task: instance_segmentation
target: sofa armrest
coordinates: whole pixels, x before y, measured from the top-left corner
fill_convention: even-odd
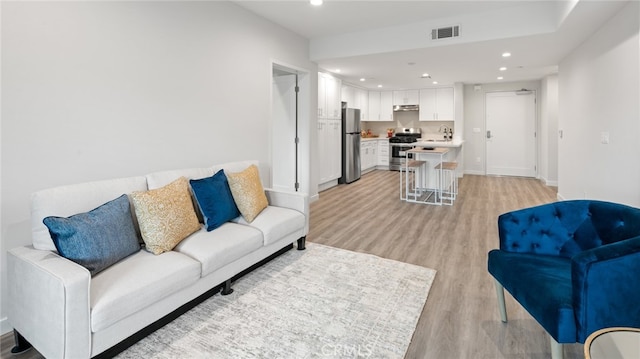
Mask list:
[[[579,342],[583,343],[591,332],[607,327],[621,326],[632,327],[640,327],[640,307],[637,302],[640,297],[640,281],[637,276],[640,271],[640,236],[584,251],[572,257],[572,279],[574,311],[577,323],[577,334]]]
[[[45,357],[60,358],[90,358],[91,350],[90,308],[89,294],[91,277],[87,269],[50,251],[38,250],[30,246],[11,249],[7,253],[8,289],[8,317],[14,328],[21,334]]]
[[[309,230],[309,218],[310,216],[308,195],[304,193],[276,190],[267,188],[265,191],[268,201],[270,205],[280,207],[292,209],[301,212],[305,217],[305,224],[304,235],[308,234]]]

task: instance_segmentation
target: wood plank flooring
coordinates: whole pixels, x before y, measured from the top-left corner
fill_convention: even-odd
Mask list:
[[[497,219],[499,214],[512,210],[554,201],[556,197],[555,188],[546,187],[536,179],[505,177],[465,176],[459,182],[459,195],[453,206],[436,206],[406,203],[399,200],[398,172],[375,171],[348,185],[341,185],[320,193],[320,199],[311,205],[309,241],[365,253],[436,269],[438,272],[406,356],[407,359],[510,358],[550,358],[549,339],[542,327],[507,294],[507,308],[509,321],[506,325],[500,321],[492,277],[487,272],[487,252],[498,246]],[[565,358],[582,358],[582,344],[565,345]]]
[[[310,230],[308,241],[361,252],[436,269],[437,275],[405,359],[514,358],[550,358],[549,338],[541,327],[507,294],[508,323],[502,323],[499,318],[493,282],[486,268],[486,252],[498,246],[497,227],[497,216],[507,211],[553,201],[556,197],[555,190],[534,179],[505,177],[466,176],[460,180],[459,197],[453,206],[434,206],[401,202],[399,198],[398,171],[373,171],[352,184],[337,186],[319,194],[320,199],[311,205]],[[582,358],[582,344],[565,345],[565,359]],[[1,357],[8,358],[13,342],[12,334],[1,337]],[[34,349],[16,358],[25,359],[42,358]]]

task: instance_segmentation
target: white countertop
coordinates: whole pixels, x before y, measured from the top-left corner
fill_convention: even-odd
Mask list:
[[[416,142],[410,144],[419,147],[446,147],[450,148],[461,147],[465,140],[461,140],[455,139],[451,141],[434,141],[420,140]]]
[[[388,140],[388,138],[386,137],[361,137],[361,141],[366,141],[383,140]]]

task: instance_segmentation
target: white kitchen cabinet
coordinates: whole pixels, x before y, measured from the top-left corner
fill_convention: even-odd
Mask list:
[[[368,118],[368,91],[361,89],[357,88],[355,91],[356,101],[358,107],[356,107],[356,108],[360,109],[361,121],[366,121]]]
[[[330,175],[330,179],[339,179],[342,175],[342,119],[338,120],[331,120],[330,127],[331,148],[330,152],[331,158]]]
[[[325,73],[318,73],[318,118],[341,119],[341,80]]]
[[[351,86],[346,85],[342,85],[341,94],[341,101],[347,103],[347,107],[350,108],[354,108],[355,102],[355,88]]]
[[[360,155],[361,159],[361,171],[364,172],[371,169],[377,165],[377,151],[378,153],[377,145],[378,147],[377,141],[373,140],[361,141],[361,151]]]
[[[319,183],[322,184],[337,179],[341,177],[341,143],[342,129],[341,120],[331,119],[318,119],[318,136],[319,170]]]
[[[368,91],[368,118],[365,119],[368,121],[380,121],[380,92],[376,91]]]
[[[419,90],[405,90],[403,91],[393,91],[393,105],[419,105]]]
[[[378,140],[378,145],[377,143],[378,148],[377,155],[377,166],[389,167],[389,143],[388,139],[383,139],[385,140]]]
[[[419,90],[420,100],[419,121],[454,121],[454,89],[449,87],[444,88],[439,88],[423,89]]]
[[[393,121],[393,91],[384,91],[380,93],[380,112],[379,117],[380,121]]]
[[[347,102],[347,108],[356,108],[360,110],[360,121],[368,121],[368,91],[366,90],[347,85],[343,85],[341,92],[342,96],[341,101]]]
[[[368,107],[369,109],[367,115],[368,117],[367,121],[393,121],[393,91],[378,92],[380,91],[369,91],[368,102]]]

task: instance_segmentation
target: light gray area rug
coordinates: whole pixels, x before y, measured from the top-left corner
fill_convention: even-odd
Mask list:
[[[233,285],[234,293],[228,296],[215,295],[121,353],[117,358],[230,358],[293,358],[403,358],[406,352],[436,273],[431,269],[308,242],[306,251],[291,250],[241,278]]]

